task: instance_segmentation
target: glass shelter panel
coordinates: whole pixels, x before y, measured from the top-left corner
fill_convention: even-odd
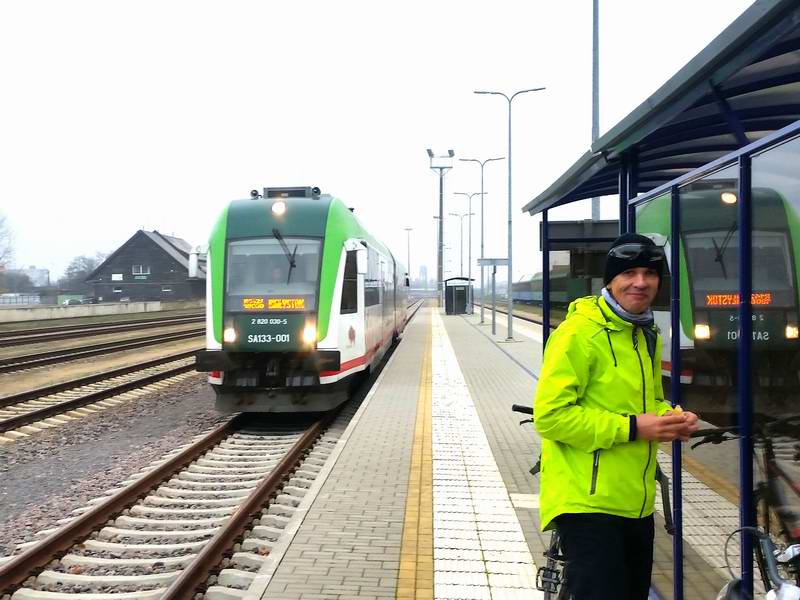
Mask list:
[[[800,340],[798,335],[800,300],[798,295],[800,235],[800,179],[797,174],[800,161],[800,139],[796,138],[757,154],[752,160],[753,241],[753,298],[752,391],[754,416],[753,433],[756,445],[753,476],[756,490],[757,516],[761,527],[768,530],[780,547],[800,542],[800,403]],[[797,581],[799,564],[795,564],[786,575]]]
[[[637,205],[635,221],[637,233],[650,237],[657,245],[663,248],[668,259],[670,251],[671,217],[671,195],[668,193]],[[664,527],[664,513],[660,493],[656,499],[656,521],[652,585],[664,600],[673,599],[673,555],[672,536],[667,533]],[[671,269],[666,269],[664,273],[659,291],[652,307],[655,322],[660,330],[662,339],[662,348],[660,370],[662,374],[662,387],[669,400],[669,365],[671,346],[670,307]],[[663,444],[657,460],[664,473],[672,480],[672,473],[669,444]],[[684,598],[694,598],[690,594]]]
[[[699,415],[702,428],[731,426],[739,424],[737,363],[739,265],[738,246],[738,211],[736,200],[738,194],[739,166],[735,164],[680,187],[680,317],[681,405]],[[726,562],[735,572],[739,572],[740,558],[738,539],[729,544],[726,558],[725,546],[728,536],[739,527],[739,442],[734,436],[721,443],[684,444],[682,476],[683,493],[684,587],[687,600],[713,597],[729,578]]]

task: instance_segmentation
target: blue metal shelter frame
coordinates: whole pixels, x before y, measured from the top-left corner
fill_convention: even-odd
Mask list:
[[[740,419],[739,461],[740,487],[740,527],[754,526],[756,522],[753,492],[753,474],[752,401],[750,368],[752,352],[752,269],[751,244],[752,226],[751,159],[753,155],[791,139],[800,137],[800,120],[757,141],[705,165],[635,198],[620,197],[620,214],[632,217],[635,207],[666,193],[671,194],[671,240],[680,239],[680,187],[725,167],[738,166],[739,180],[738,224],[739,246],[739,320],[741,331],[737,341],[738,359],[738,394],[737,403]],[[673,591],[675,600],[683,600],[683,530],[681,477],[673,477],[672,495],[674,519],[676,530],[673,540]],[[542,213],[543,283],[543,324],[550,324],[549,295],[550,291],[549,256],[551,245],[557,243],[611,241],[604,238],[549,238],[548,210]],[[671,335],[671,396],[673,404],[681,404],[680,376],[680,335]],[[742,536],[741,566],[742,581],[751,594],[753,589],[753,546],[749,536]],[[680,285],[674,284],[671,289],[671,323],[673,332],[680,332]],[[673,473],[681,473],[681,443],[675,440],[672,447],[672,461]],[[680,244],[672,243],[671,248],[671,269],[674,274],[680,272]],[[620,232],[633,231],[633,218],[620,221]],[[550,328],[543,325],[543,341],[546,346]]]
[[[548,210],[582,199],[618,193],[620,233],[636,230],[636,207],[667,193],[671,198],[671,240],[679,239],[681,187],[725,167],[735,166],[738,171],[739,299],[737,399],[741,431],[739,452],[740,522],[742,526],[754,525],[752,453],[752,404],[750,369],[752,353],[751,160],[754,155],[800,135],[800,4],[795,0],[755,0],[752,6],[640,106],[593,144],[592,148],[545,190],[523,208],[523,212],[542,215],[543,282],[543,323],[550,324],[550,301],[549,254],[554,244],[611,241],[594,238],[550,238]],[[681,477],[674,475],[672,492],[676,534],[673,539],[673,599],[683,600],[683,515]],[[681,400],[680,378],[681,370],[680,334],[671,336],[671,400],[677,405]],[[747,590],[753,591],[752,542],[746,535],[742,541],[741,572]],[[671,331],[680,332],[680,279],[675,278],[671,287]],[[672,451],[673,474],[681,474],[681,443],[675,442]],[[671,244],[672,273],[680,273],[680,244]],[[543,340],[545,345],[551,328],[543,326]]]

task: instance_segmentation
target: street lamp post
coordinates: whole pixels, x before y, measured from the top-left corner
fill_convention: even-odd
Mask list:
[[[452,216],[460,217],[460,276],[463,277],[463,221],[464,217],[471,217],[472,213],[448,213]]]
[[[409,280],[409,286],[410,284],[412,275],[411,274],[410,251],[410,232],[414,229],[408,227],[404,229],[407,233],[407,273]]]
[[[470,158],[458,160],[468,162],[474,162],[479,164],[481,168],[481,190],[480,194],[481,200],[481,250],[480,257],[482,261],[484,258],[484,178],[484,167],[487,162],[503,160],[506,157],[500,157],[496,158],[490,158],[482,161],[478,159]],[[480,323],[484,323],[484,306],[485,302],[484,279],[484,270],[481,266],[481,300]]]
[[[496,95],[504,97],[507,101],[508,107],[508,258],[507,301],[508,324],[507,329],[507,341],[513,341],[512,289],[513,270],[512,267],[512,169],[511,152],[512,148],[511,139],[512,128],[511,127],[511,107],[513,99],[517,96],[526,93],[544,90],[544,87],[521,90],[513,93],[510,97],[504,93],[492,91],[475,91],[474,93],[479,94]]]
[[[472,262],[471,255],[471,250],[472,246],[471,237],[472,232],[471,217],[473,215],[471,207],[472,197],[476,195],[481,195],[482,197],[483,192],[468,193],[462,192],[454,192],[454,195],[460,195],[467,196],[469,201],[468,204],[468,212],[469,216],[468,223],[468,228],[469,232],[468,239],[468,273],[469,285],[468,289],[470,290],[469,298],[470,314],[473,314],[473,301],[471,269]]]
[[[442,306],[444,298],[443,273],[443,182],[444,174],[452,168],[452,159],[454,155],[454,151],[450,149],[447,156],[435,156],[431,149],[426,149],[430,160],[430,166],[431,170],[437,170],[439,175],[439,228],[437,250],[437,290],[440,306]]]

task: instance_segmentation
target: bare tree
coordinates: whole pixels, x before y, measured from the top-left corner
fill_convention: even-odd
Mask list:
[[[13,256],[13,235],[7,221],[6,217],[0,214],[0,267],[7,267],[9,264]]]
[[[107,255],[103,253],[96,253],[94,257],[84,255],[78,256],[72,259],[65,271],[64,275],[59,281],[60,287],[74,291],[89,292],[91,287],[85,282],[86,277],[94,271],[105,259]]]

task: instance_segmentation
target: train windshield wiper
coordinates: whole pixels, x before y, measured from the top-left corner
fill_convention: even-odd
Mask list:
[[[716,241],[712,236],[712,242],[714,245],[716,255],[715,262],[719,262],[723,275],[723,277],[727,279],[727,274],[724,262],[724,254],[737,228],[737,223],[734,221],[728,230],[720,245],[717,245]]]
[[[292,270],[296,267],[296,262],[295,258],[297,249],[297,245],[295,245],[294,250],[290,252],[288,245],[280,232],[276,227],[271,230],[273,234],[280,244],[283,251],[289,263],[289,268],[287,276],[287,285],[290,281]]]

